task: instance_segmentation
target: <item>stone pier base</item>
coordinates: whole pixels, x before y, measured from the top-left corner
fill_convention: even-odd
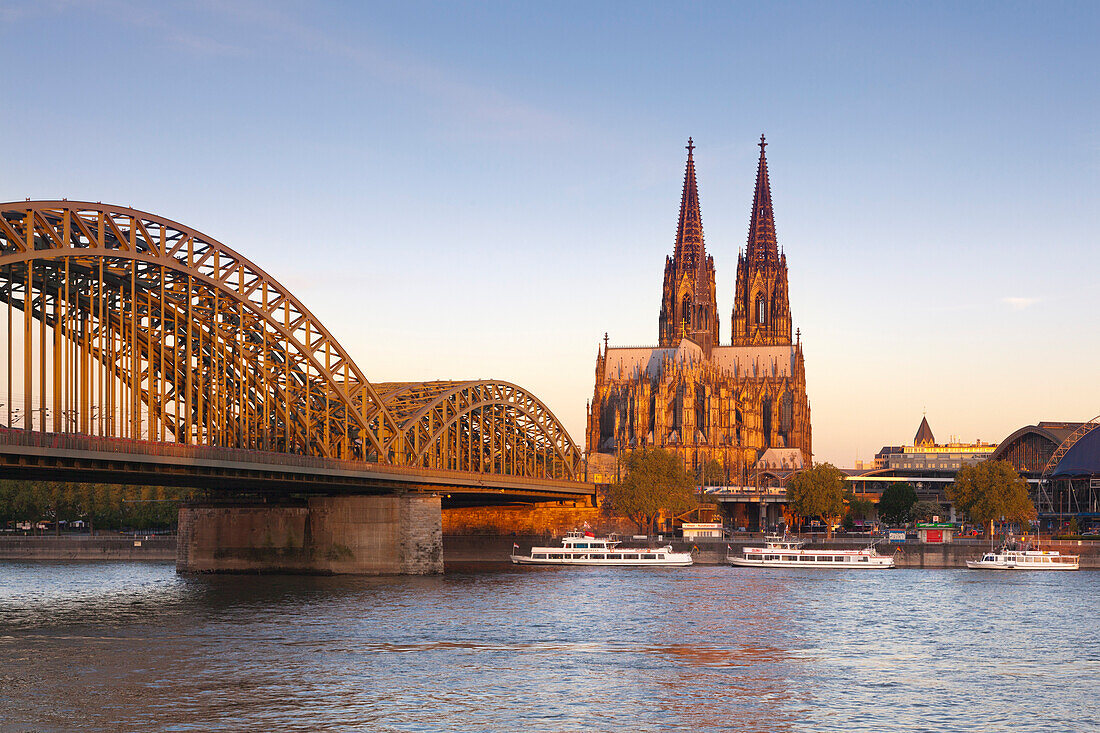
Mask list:
[[[178,573],[207,572],[343,574],[385,575],[390,574],[434,574],[443,572],[441,509],[440,498],[420,495],[360,496],[314,497],[295,504],[187,505],[180,508],[176,563]]]

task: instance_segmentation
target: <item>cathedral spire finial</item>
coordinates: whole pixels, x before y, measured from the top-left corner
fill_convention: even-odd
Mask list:
[[[692,157],[693,151],[695,147],[693,144],[693,139],[689,136],[688,146],[687,144],[686,148],[688,151],[688,156],[690,160]]]
[[[760,143],[757,143],[761,149],[761,155],[763,156],[765,148],[767,144],[766,139],[764,134],[762,133],[760,137]]]

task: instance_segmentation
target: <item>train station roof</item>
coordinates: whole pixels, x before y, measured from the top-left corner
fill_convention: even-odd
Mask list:
[[[1072,445],[1059,462],[1052,473],[1053,477],[1067,478],[1091,476],[1100,476],[1100,429],[1093,429]]]

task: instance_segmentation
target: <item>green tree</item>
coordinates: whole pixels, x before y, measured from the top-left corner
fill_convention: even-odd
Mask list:
[[[1000,519],[1022,523],[1029,522],[1037,517],[1036,509],[1029,496],[1027,483],[1007,461],[986,461],[959,469],[954,481],[946,490],[947,498],[959,509],[966,513],[974,522],[982,524],[987,536],[991,536],[993,530],[992,521]]]
[[[827,523],[827,534],[831,537],[832,527],[844,512],[844,474],[830,463],[818,463],[812,467],[794,475],[788,480],[786,488],[789,509],[796,515],[803,519],[819,516]]]
[[[913,506],[910,512],[911,517],[914,521],[921,522],[927,522],[938,516],[941,517],[945,515],[944,507],[937,502],[924,500],[916,502]]]
[[[862,497],[858,497],[850,493],[846,497],[847,510],[844,517],[843,524],[846,530],[850,531],[855,528],[855,522],[858,520],[866,520],[872,517],[874,512],[874,504],[868,499]]]
[[[1067,534],[1073,536],[1080,536],[1080,529],[1078,521],[1076,516],[1072,516],[1069,522],[1066,529]]]
[[[904,524],[909,521],[912,508],[917,500],[915,491],[909,483],[905,482],[893,483],[883,491],[877,507],[878,515],[886,524],[899,525]]]
[[[35,522],[44,519],[72,522],[83,518],[92,527],[104,529],[167,529],[177,522],[179,504],[193,493],[191,489],[128,486],[82,483],[67,483],[9,480],[0,482],[0,526],[21,521]]]
[[[661,512],[672,515],[677,515],[695,508],[698,504],[694,480],[685,468],[682,459],[674,453],[659,449],[647,449],[630,452],[623,461],[625,473],[621,481],[611,486],[607,494],[608,504],[614,512],[633,521],[641,532],[650,532]]]

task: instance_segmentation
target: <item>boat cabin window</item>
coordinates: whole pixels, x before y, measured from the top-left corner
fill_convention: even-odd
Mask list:
[[[658,553],[657,555],[657,559],[665,559],[665,554],[663,553]]]
[[[548,557],[548,559],[563,559],[563,554],[559,553],[550,553]]]
[[[811,556],[807,556],[805,555],[798,558],[802,561],[813,561],[814,558]]]
[[[588,548],[588,543],[574,543],[576,544],[571,545],[576,548]]]
[[[547,554],[545,553],[534,553],[533,556],[534,559],[547,559]]]
[[[652,554],[646,554],[642,556],[642,559],[651,560],[656,559],[656,556]]]
[[[869,562],[869,558],[867,557],[860,557],[859,560],[861,562]]]
[[[846,559],[842,556],[837,555],[832,559],[837,562],[842,562]]]

